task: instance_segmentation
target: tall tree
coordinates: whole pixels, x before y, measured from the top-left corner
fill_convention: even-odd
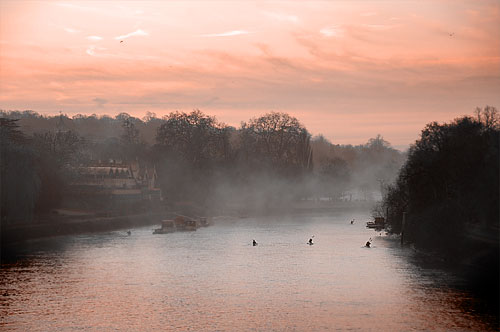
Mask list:
[[[215,117],[206,115],[198,110],[196,110],[188,114],[179,112],[171,113],[163,119],[164,123],[158,128],[156,139],[158,145],[169,152],[181,156],[188,162],[195,167],[206,167],[209,162],[214,158],[220,156],[220,148],[219,143],[225,126],[217,122]]]
[[[424,128],[420,138],[410,150],[407,161],[401,170],[396,183],[389,187],[383,202],[384,209],[389,211],[389,229],[393,232],[400,232],[402,228],[401,221],[403,212],[407,213],[404,238],[420,246],[438,249],[455,258],[473,253],[481,247],[488,252],[488,243],[496,243],[496,250],[498,255],[499,186],[499,134],[498,117],[495,109],[488,109],[488,116],[481,117],[482,113],[475,119],[468,117],[462,117],[448,124],[431,123]],[[494,234],[492,240],[488,240]]]
[[[271,112],[242,124],[242,132],[244,139],[244,144],[248,157],[262,159],[268,163],[277,171],[282,173],[295,174],[306,170],[312,166],[312,151],[310,145],[310,140],[311,136],[305,127],[295,118],[285,113]]]
[[[18,128],[17,120],[0,118],[0,185],[1,207],[1,217],[2,225],[14,223],[25,223],[33,221],[34,209],[36,203],[39,197],[40,185],[40,180],[37,173],[36,156],[30,142],[22,133]]]
[[[216,163],[225,157],[227,148],[228,132],[225,125],[217,122],[215,117],[207,116],[198,109],[188,114],[177,112],[171,113],[163,118],[163,122],[158,129],[156,139],[157,143],[156,148],[161,156],[159,162],[159,171],[162,175],[161,178],[162,188],[166,196],[172,201],[195,201],[203,203],[210,194],[213,168]]]

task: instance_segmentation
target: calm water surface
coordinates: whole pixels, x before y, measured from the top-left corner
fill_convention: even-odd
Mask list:
[[[353,331],[495,331],[495,318],[475,311],[475,298],[461,288],[463,281],[441,270],[415,264],[415,254],[410,248],[401,249],[396,240],[381,236],[365,228],[362,222],[370,219],[366,213],[332,214],[326,215],[254,218],[220,221],[210,227],[193,232],[153,235],[151,227],[133,229],[130,237],[123,231],[99,234],[59,238],[33,242],[14,259],[3,263],[0,272],[0,326],[3,331],[314,331],[348,330]],[[373,248],[362,247],[369,237],[373,238]],[[315,243],[312,247],[305,244],[313,234]],[[250,244],[254,238],[260,244],[254,247]],[[359,221],[353,225],[348,222],[353,218]]]

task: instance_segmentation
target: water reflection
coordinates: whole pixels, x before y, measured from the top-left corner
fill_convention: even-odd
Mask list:
[[[232,220],[193,232],[153,235],[150,227],[133,230],[131,237],[119,232],[33,242],[30,249],[18,251],[13,259],[5,261],[0,272],[1,329],[9,331],[63,331],[82,330],[91,331],[114,330],[141,331],[150,330],[239,331],[370,330],[435,330],[480,331],[495,330],[496,318],[474,310],[474,298],[464,290],[462,280],[445,271],[417,263],[421,261],[410,248],[401,249],[396,240],[375,236],[360,223],[350,225],[349,219],[366,220],[367,214],[336,214]],[[362,247],[369,237],[373,237],[373,248]],[[313,247],[305,244],[311,235],[315,235]],[[252,239],[260,244],[252,247]]]

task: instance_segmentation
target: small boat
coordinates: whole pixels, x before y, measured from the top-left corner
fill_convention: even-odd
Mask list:
[[[174,220],[175,226],[177,230],[182,231],[196,231],[198,225],[197,224],[196,220],[194,220],[184,216],[177,216]]]
[[[207,227],[211,224],[210,223],[206,217],[200,217],[199,220],[199,225],[202,227]]]
[[[185,225],[185,230],[188,231],[196,231],[196,230],[198,227],[196,220],[186,220]]]
[[[385,218],[381,217],[376,217],[374,221],[367,222],[366,225],[367,228],[378,229],[383,229],[385,226]]]
[[[171,233],[176,231],[176,226],[174,221],[172,220],[163,220],[161,226],[161,228],[157,229],[154,230],[153,234],[162,234]]]

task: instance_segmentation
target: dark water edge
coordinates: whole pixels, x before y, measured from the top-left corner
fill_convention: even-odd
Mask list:
[[[128,215],[103,218],[91,218],[83,220],[68,220],[53,222],[38,223],[15,225],[2,225],[1,230],[1,244],[2,252],[8,251],[13,245],[20,245],[27,241],[51,237],[74,235],[89,233],[106,232],[110,231],[156,224],[160,223],[162,219],[165,219],[165,214],[153,213],[145,213],[147,214]]]
[[[417,249],[412,245],[407,244],[401,245],[399,236],[391,236],[385,239],[391,242],[394,247],[401,247],[402,252],[407,251],[412,253],[406,257],[409,262],[425,272],[442,271],[454,277],[455,282],[447,286],[469,295],[461,305],[464,312],[471,313],[480,313],[485,318],[483,322],[494,330],[500,331],[500,287],[498,255],[494,254],[479,261],[472,262],[464,259],[450,259],[438,252],[421,249]]]

